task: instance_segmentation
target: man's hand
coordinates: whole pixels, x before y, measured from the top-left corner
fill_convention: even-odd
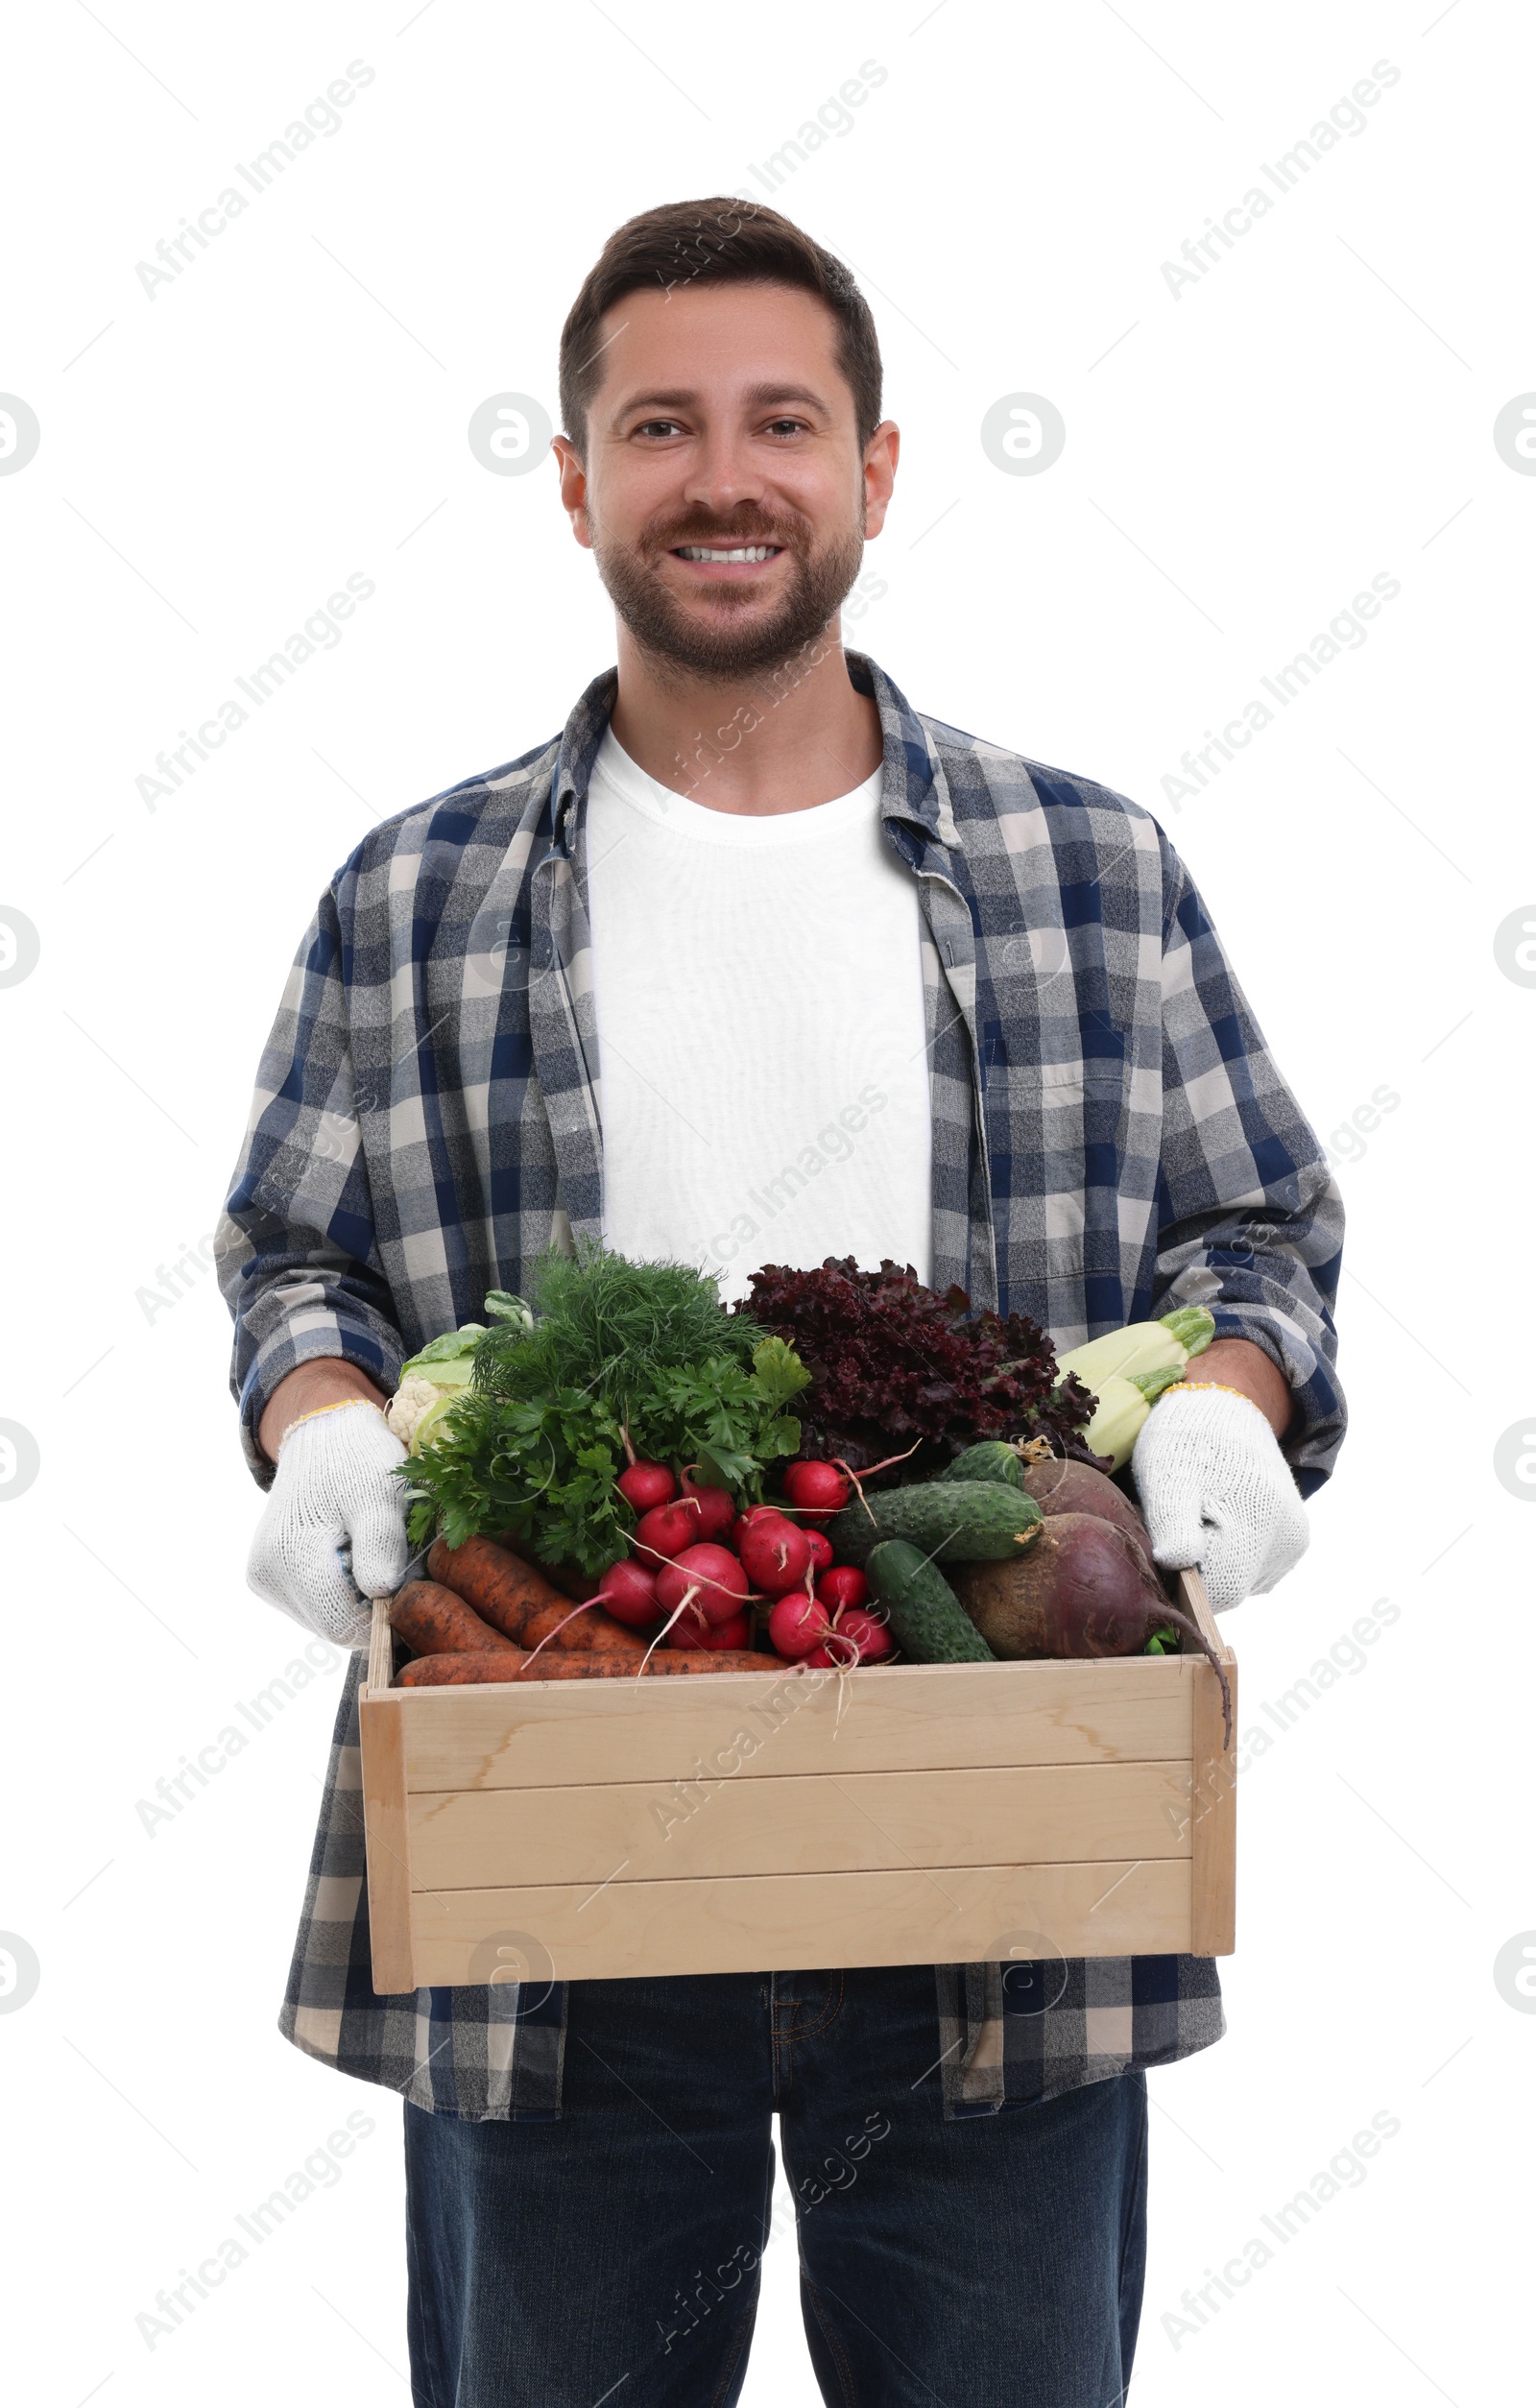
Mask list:
[[[403,1580],[407,1559],[405,1493],[393,1468],[405,1458],[405,1449],[384,1424],[381,1392],[354,1366],[329,1359],[302,1366],[278,1385],[263,1415],[257,1436],[264,1452],[276,1456],[277,1471],[253,1541],[248,1567],[248,1585],[309,1629],[346,1649],[365,1647],[370,1629],[369,1598],[391,1594]]]
[[[1291,1419],[1292,1398],[1284,1377],[1261,1349],[1242,1339],[1216,1340],[1191,1366],[1192,1379],[1160,1397],[1137,1439],[1131,1465],[1158,1563],[1167,1569],[1200,1567],[1213,1609],[1222,1610],[1256,1593],[1266,1593],[1294,1566],[1308,1544],[1308,1517],[1278,1442]]]
[[[276,1385],[261,1416],[256,1436],[262,1453],[276,1464],[284,1433],[299,1418],[327,1405],[360,1396],[383,1409],[386,1401],[383,1393],[360,1367],[339,1357],[318,1357],[298,1366]]]

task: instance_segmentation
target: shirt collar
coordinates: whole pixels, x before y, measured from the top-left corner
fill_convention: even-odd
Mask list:
[[[870,656],[847,649],[844,655],[852,684],[875,700],[879,714],[883,743],[882,819],[918,831],[920,846],[948,850],[958,845],[947,778],[924,726],[899,687]],[[617,667],[610,667],[594,678],[576,702],[563,732],[552,789],[552,820],[557,846],[570,855],[596,758],[611,718],[617,688]],[[909,851],[893,828],[893,834],[903,854]]]

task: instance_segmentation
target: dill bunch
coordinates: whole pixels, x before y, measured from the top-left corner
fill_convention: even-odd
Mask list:
[[[527,1329],[505,1324],[490,1330],[475,1349],[473,1382],[476,1392],[509,1401],[567,1389],[593,1390],[621,1405],[627,1391],[650,1389],[656,1373],[723,1359],[748,1366],[761,1332],[750,1317],[730,1312],[720,1304],[715,1284],[685,1264],[668,1262],[636,1263],[588,1240],[572,1256],[551,1249],[539,1261],[526,1290],[536,1317]]]

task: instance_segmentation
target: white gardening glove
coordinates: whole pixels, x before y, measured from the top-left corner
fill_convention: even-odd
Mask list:
[[[1298,1561],[1309,1543],[1308,1522],[1291,1473],[1266,1417],[1246,1396],[1222,1386],[1180,1384],[1160,1396],[1137,1438],[1130,1460],[1156,1563],[1170,1570],[1199,1566],[1213,1610],[1234,1606],[1249,1595],[1267,1593]]]
[[[393,1467],[406,1458],[406,1449],[387,1426],[382,1409],[363,1399],[300,1418],[285,1433],[278,1450],[276,1475],[247,1564],[249,1587],[316,1634],[345,1649],[361,1649],[370,1641],[370,1599],[391,1594],[403,1583],[407,1562],[406,1493]]]

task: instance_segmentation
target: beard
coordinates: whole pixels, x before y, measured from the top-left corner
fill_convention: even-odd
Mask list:
[[[813,550],[809,520],[771,521],[758,512],[735,513],[732,519],[706,521],[694,511],[668,527],[650,530],[634,547],[609,542],[588,508],[588,529],[598,571],[616,610],[636,641],[660,672],[684,673],[723,684],[776,668],[822,634],[853,586],[862,560],[865,520],[861,500],[859,523]],[[750,588],[721,585],[709,593],[707,617],[681,603],[662,583],[660,559],[682,544],[724,549],[763,543],[779,545],[791,565],[783,593],[766,614]]]

